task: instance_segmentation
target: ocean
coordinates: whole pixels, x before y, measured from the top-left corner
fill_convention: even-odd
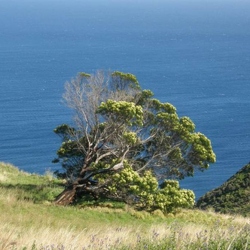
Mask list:
[[[157,98],[164,102],[170,102],[176,107],[180,116],[189,116],[196,125],[196,130],[205,134],[212,142],[213,148],[217,156],[217,162],[204,172],[197,172],[194,177],[190,177],[181,182],[181,187],[192,189],[198,198],[206,192],[219,186],[242,167],[250,161],[250,7],[250,1],[222,0],[174,0],[94,0],[90,1],[70,0],[61,1],[57,0],[0,0],[0,161],[11,163],[25,171],[43,174],[47,171],[53,171],[61,167],[50,162],[56,157],[56,151],[60,145],[60,139],[53,133],[53,129],[61,123],[71,123],[71,113],[61,100],[65,83],[82,71],[92,73],[99,69],[134,73],[143,88],[152,90]]]

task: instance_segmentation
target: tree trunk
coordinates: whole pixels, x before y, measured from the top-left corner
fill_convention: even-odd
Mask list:
[[[73,185],[71,186],[66,189],[56,197],[55,202],[55,204],[65,206],[69,205],[74,202],[76,193],[76,187],[77,186]]]

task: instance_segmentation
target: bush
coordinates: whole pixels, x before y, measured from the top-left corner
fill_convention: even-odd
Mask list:
[[[113,174],[112,183],[108,187],[110,194],[114,197],[118,198],[122,196],[126,195],[126,202],[134,205],[139,209],[145,209],[149,211],[160,210],[165,213],[169,213],[176,212],[180,208],[188,208],[193,207],[195,198],[193,191],[189,190],[181,189],[178,181],[174,180],[166,180],[159,186],[157,180],[150,171],[145,171],[141,177],[138,172],[134,171],[130,165],[126,165],[124,169],[118,173]]]

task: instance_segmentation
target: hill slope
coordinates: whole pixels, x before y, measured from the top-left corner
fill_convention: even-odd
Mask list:
[[[85,206],[81,205],[64,207],[54,205],[52,201],[63,188],[59,180],[54,179],[50,174],[41,176],[20,171],[12,165],[0,163],[0,249],[31,250],[38,250],[42,249],[51,250],[65,249],[69,250],[88,249],[98,250],[113,249],[119,250],[133,249],[137,250],[144,249],[154,250],[159,249],[187,249],[191,250],[202,249],[250,249],[250,219],[241,217],[218,214],[211,212],[195,210],[183,210],[176,214],[169,214],[165,216],[159,211],[153,214],[142,211],[136,211],[126,205],[118,207],[111,207],[108,203],[105,207],[95,206]]]
[[[217,212],[227,213],[240,214],[246,216],[250,216],[250,163],[245,166],[219,187],[207,193],[203,196],[197,201],[197,207],[203,209],[209,208],[213,208]]]

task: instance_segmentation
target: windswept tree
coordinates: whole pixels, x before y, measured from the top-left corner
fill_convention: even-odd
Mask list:
[[[194,201],[194,195],[192,191],[179,189],[178,180],[194,174],[195,169],[203,170],[208,168],[210,163],[215,162],[215,156],[209,139],[201,133],[195,131],[195,126],[189,117],[179,117],[174,106],[169,103],[163,103],[153,97],[153,93],[149,90],[142,90],[134,75],[120,72],[107,73],[100,71],[92,75],[80,72],[77,77],[66,83],[64,98],[67,104],[74,112],[74,122],[72,126],[64,124],[54,130],[62,139],[62,144],[57,153],[58,157],[55,161],[60,161],[64,172],[57,173],[67,180],[65,189],[56,199],[57,204],[67,205],[74,202],[77,197],[90,196],[96,199],[102,197],[130,202],[143,208],[154,209],[159,208],[169,212],[173,206],[183,207],[192,205]]]

